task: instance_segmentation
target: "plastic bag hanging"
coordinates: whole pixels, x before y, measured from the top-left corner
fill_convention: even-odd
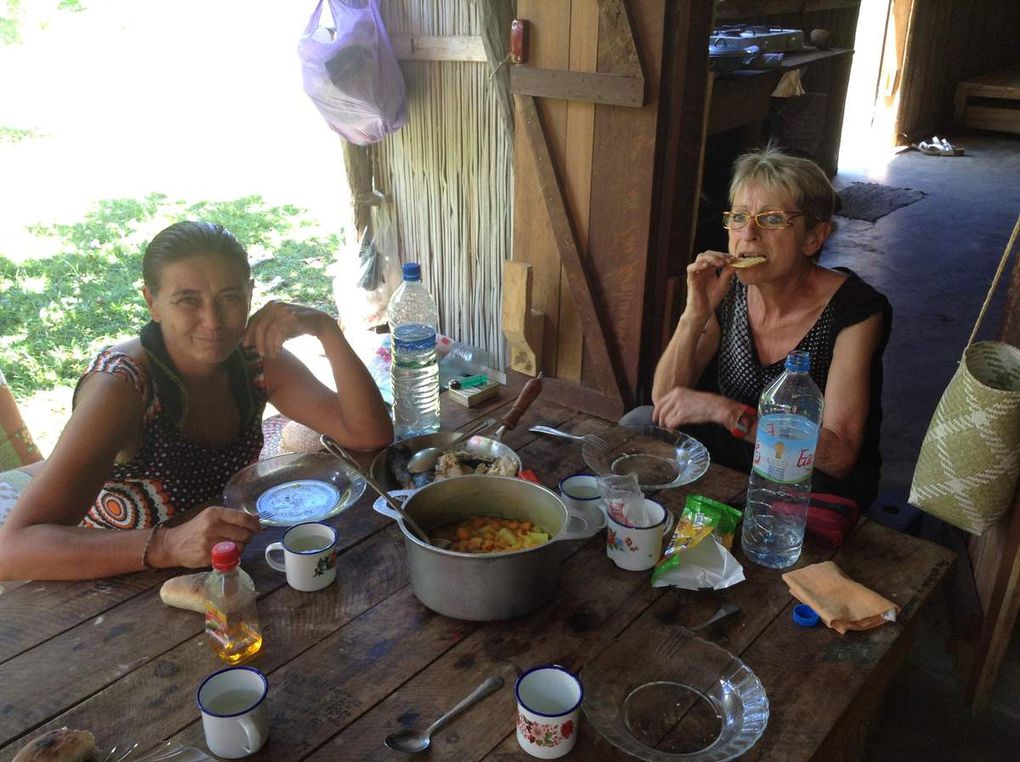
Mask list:
[[[351,143],[364,145],[376,142],[403,126],[407,118],[404,80],[378,11],[377,0],[328,0],[334,27],[321,24],[323,0],[319,0],[298,46],[298,52],[302,65],[303,87],[331,128]]]

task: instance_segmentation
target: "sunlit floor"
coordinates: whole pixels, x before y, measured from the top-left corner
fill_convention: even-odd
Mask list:
[[[893,333],[884,357],[883,498],[905,502],[920,445],[935,406],[956,367],[1020,209],[1020,138],[976,133],[951,137],[967,153],[961,157],[937,157],[910,150],[891,157],[875,153],[853,165],[845,161],[835,183],[839,189],[853,182],[871,182],[923,190],[926,198],[894,211],[874,223],[843,219],[823,258],[824,264],[849,266],[889,297],[894,309]],[[997,760],[1014,758],[1020,745],[1020,640],[1015,636],[988,709],[976,720],[969,717],[955,665],[947,650],[949,632],[947,603],[937,596],[926,610],[918,640],[893,682],[869,757],[878,760]],[[994,338],[1000,324],[1007,283],[1002,283],[978,338]],[[925,522],[925,536],[938,537],[936,522]]]

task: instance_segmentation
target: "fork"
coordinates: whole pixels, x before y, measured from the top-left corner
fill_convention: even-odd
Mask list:
[[[529,428],[529,432],[542,433],[567,439],[579,441],[589,441],[599,448],[608,449],[608,443],[600,436],[596,434],[578,435],[573,434],[551,427],[543,425],[535,425]]]

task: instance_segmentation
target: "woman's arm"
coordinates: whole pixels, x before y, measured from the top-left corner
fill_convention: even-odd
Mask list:
[[[658,406],[663,398],[676,387],[691,388],[695,385],[717,349],[720,337],[720,328],[714,313],[730,286],[735,271],[725,265],[733,258],[723,252],[707,251],[701,253],[687,268],[687,302],[670,342],[659,361],[654,374],[652,396],[654,404]]]
[[[41,465],[0,529],[0,579],[94,579],[143,570],[143,555],[149,542],[146,558],[152,567],[208,566],[212,544],[230,538],[243,546],[259,528],[258,519],[243,512],[221,508],[210,508],[176,528],[128,530],[109,530],[79,527],[80,522],[106,482],[119,452],[137,445],[144,411],[143,402],[127,380],[105,373],[94,373],[85,378],[79,388],[75,409],[50,457]]]
[[[844,479],[852,473],[860,455],[870,407],[870,376],[874,355],[882,336],[883,318],[881,314],[875,314],[861,322],[843,329],[837,337],[826,384],[825,403],[822,426],[819,436],[814,467],[834,477]]]
[[[265,357],[264,368],[271,401],[286,416],[332,437],[345,446],[366,451],[378,449],[389,444],[393,437],[392,424],[384,402],[370,374],[349,344],[335,320],[323,312],[300,306],[271,302],[252,318],[246,339]],[[285,340],[301,334],[311,334],[318,338],[330,363],[337,391],[333,391],[324,385],[294,356],[281,348]]]

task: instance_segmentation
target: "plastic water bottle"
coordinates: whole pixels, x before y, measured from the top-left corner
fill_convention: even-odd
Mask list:
[[[436,338],[438,323],[438,310],[435,300],[421,282],[421,271],[418,263],[404,263],[403,268],[403,282],[391,297],[388,307],[388,319],[391,335],[391,377],[394,403],[393,408],[395,436],[399,439],[436,432],[440,429],[439,384],[439,372],[436,349]]]
[[[807,352],[794,351],[787,356],[784,371],[760,396],[757,434],[742,530],[742,547],[745,555],[760,565],[773,568],[785,568],[794,564],[801,554],[811,488],[811,477],[824,404],[823,395],[809,374],[811,358]]]

